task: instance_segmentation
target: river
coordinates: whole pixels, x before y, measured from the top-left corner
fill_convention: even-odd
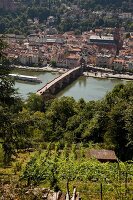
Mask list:
[[[84,98],[86,101],[91,100],[97,100],[103,98],[107,92],[111,91],[114,86],[118,83],[126,82],[124,80],[112,79],[101,79],[89,77],[82,77],[84,76],[80,77],[75,81],[73,83],[69,85],[59,93],[58,92],[57,97],[66,96],[72,96],[74,99],[79,100],[80,98]],[[16,73],[26,75],[36,76],[40,78],[42,81],[43,82],[39,84],[37,83],[33,83],[18,81],[16,81],[15,86],[17,88],[20,95],[23,99],[26,99],[29,93],[34,93],[39,89],[45,85],[47,83],[56,77],[59,76],[59,73],[53,72],[39,72],[31,71],[19,70],[15,70],[11,73]]]

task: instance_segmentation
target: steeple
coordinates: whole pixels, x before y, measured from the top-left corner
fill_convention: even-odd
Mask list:
[[[120,32],[120,28],[118,23],[114,29],[114,40],[117,47],[117,53],[118,55],[119,51],[122,47],[122,42]]]

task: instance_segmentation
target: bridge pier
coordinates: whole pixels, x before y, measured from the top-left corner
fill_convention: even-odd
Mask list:
[[[55,94],[56,90],[55,86],[54,85],[50,88],[49,88],[48,92],[53,95]]]
[[[58,93],[63,87],[63,81],[58,82],[55,86],[55,93],[54,94]]]

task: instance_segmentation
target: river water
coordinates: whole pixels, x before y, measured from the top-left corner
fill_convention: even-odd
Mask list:
[[[69,85],[59,93],[58,92],[57,97],[66,96],[72,96],[74,99],[79,100],[80,98],[84,98],[86,101],[91,100],[97,100],[103,98],[107,92],[111,91],[114,86],[119,83],[125,82],[125,81],[117,79],[101,79],[89,77],[79,77],[78,79],[71,84]],[[15,70],[11,73],[16,73],[26,75],[36,76],[41,79],[42,83],[38,84],[39,83],[33,83],[18,81],[16,81],[15,86],[17,88],[20,95],[23,99],[26,99],[29,93],[33,93],[37,92],[37,90],[44,86],[47,83],[52,80],[56,77],[59,76],[59,73],[53,72],[39,72],[31,71],[19,70]]]

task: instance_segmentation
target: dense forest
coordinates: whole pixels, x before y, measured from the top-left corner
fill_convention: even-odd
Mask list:
[[[28,34],[39,31],[39,30],[43,31],[47,28],[51,27],[55,27],[59,32],[71,31],[72,30],[78,32],[78,33],[96,28],[103,27],[114,27],[118,22],[122,26],[128,31],[133,30],[133,24],[131,19],[123,19],[123,20],[118,17],[119,13],[124,12],[131,12],[132,14],[133,9],[133,5],[132,1],[122,1],[124,0],[119,1],[109,0],[111,1],[103,0],[100,1],[96,0],[91,0],[93,1],[87,0],[88,1],[81,0],[77,1],[73,0],[68,1],[64,0],[60,1],[59,0],[55,1],[54,0],[44,1],[45,0],[28,1],[20,0],[16,11],[0,9],[0,33]],[[47,23],[47,17],[52,16],[55,18],[54,23]],[[35,18],[39,19],[39,24],[34,23]],[[33,20],[33,23],[29,25],[28,19]],[[99,11],[102,13],[96,13],[93,11]],[[112,13],[110,17],[110,12]]]

